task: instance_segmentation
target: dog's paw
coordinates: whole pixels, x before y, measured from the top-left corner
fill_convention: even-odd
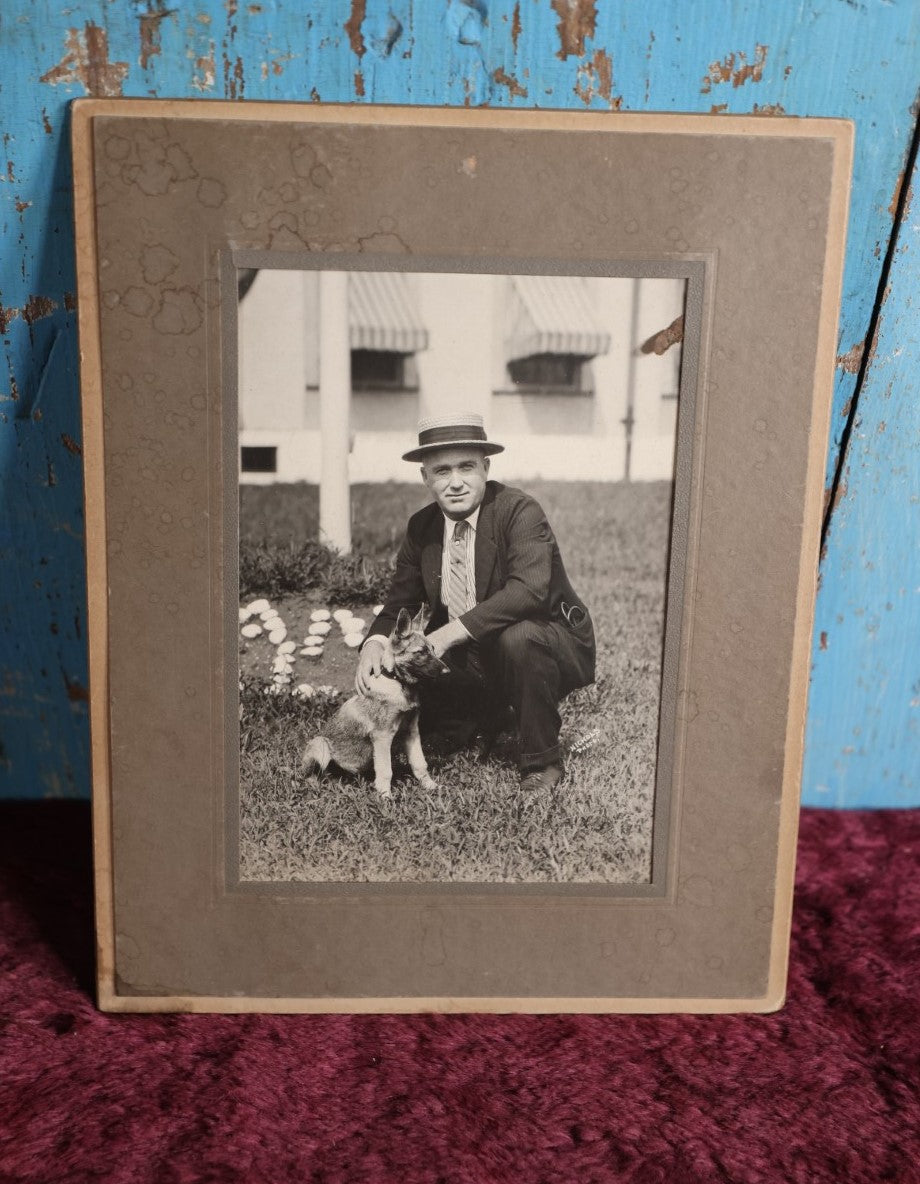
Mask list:
[[[417,778],[419,785],[424,789],[430,791],[435,791],[439,788],[437,782],[427,774],[426,774]]]
[[[391,787],[389,783],[379,783],[375,783],[375,790],[378,797],[384,800],[390,800],[392,797]]]

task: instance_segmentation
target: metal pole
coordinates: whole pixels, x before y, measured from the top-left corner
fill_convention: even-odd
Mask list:
[[[627,399],[626,414],[622,421],[625,428],[625,453],[624,478],[628,483],[631,479],[632,446],[635,421],[636,379],[637,354],[639,349],[638,334],[640,294],[640,282],[639,278],[632,280],[632,303],[630,320],[628,364],[626,389]]]
[[[321,468],[319,498],[319,524],[321,541],[343,553],[351,551],[351,526],[349,470],[350,406],[351,385],[348,313],[348,278],[346,273],[321,271],[319,277],[319,372],[321,455]]]

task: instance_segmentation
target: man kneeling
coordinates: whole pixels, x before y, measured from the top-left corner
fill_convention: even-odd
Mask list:
[[[431,683],[422,697],[422,733],[445,722],[467,722],[470,738],[477,728],[492,733],[510,706],[519,732],[522,789],[552,788],[562,779],[559,702],[571,691],[594,681],[595,639],[590,615],[568,580],[556,540],[540,505],[526,493],[488,479],[490,456],[504,450],[502,445],[487,440],[481,416],[466,414],[423,420],[419,425],[418,446],[403,455],[406,461],[422,461],[421,474],[435,501],[410,518],[388,597],[363,646],[355,682],[358,693],[367,694],[369,678],[386,666],[386,639],[403,607],[413,612],[426,602],[432,614],[428,635],[437,655],[449,665],[451,673]]]

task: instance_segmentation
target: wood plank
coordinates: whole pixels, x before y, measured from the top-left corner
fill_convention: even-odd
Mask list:
[[[915,162],[906,206],[892,255],[873,353],[862,383],[828,539],[817,606],[805,772],[806,802],[818,806],[920,806],[920,445],[920,167]]]
[[[891,226],[891,208],[913,126],[920,5],[840,4],[836,0],[696,6],[665,0],[646,6],[602,0],[502,0],[422,4],[409,0],[354,0],[351,6],[278,0],[271,4],[202,0],[193,7],[113,5],[101,0],[77,0],[65,10],[48,0],[5,0],[0,45],[6,149],[0,172],[4,249],[0,254],[0,326],[6,369],[0,396],[0,453],[3,459],[5,593],[0,610],[3,750],[0,754],[0,793],[12,796],[86,795],[89,789],[79,413],[76,374],[72,205],[66,126],[68,100],[84,94],[542,107],[843,116],[857,124],[855,182],[840,338],[833,436],[838,445]],[[809,732],[808,801],[832,774],[824,765],[849,744],[854,721],[840,722],[824,703],[822,653],[817,645],[815,699],[823,721]],[[892,549],[904,543],[903,516],[880,503],[878,487],[868,478],[852,488],[866,521],[882,522]],[[885,762],[887,786],[908,776],[913,752],[902,744],[912,709],[898,700]],[[862,643],[851,615],[835,625],[835,647],[852,662]],[[875,647],[881,678],[888,677],[899,655],[884,641]],[[917,380],[895,381],[891,398],[900,409]],[[822,596],[844,577],[838,567],[826,568]],[[848,801],[846,791],[820,791],[820,800]],[[866,769],[879,751],[864,737]],[[918,631],[916,611],[902,623]],[[872,801],[887,801],[884,785]]]

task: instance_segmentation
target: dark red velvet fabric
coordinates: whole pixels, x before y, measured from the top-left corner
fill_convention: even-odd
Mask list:
[[[802,825],[788,1005],[776,1015],[745,1017],[410,1016],[406,1017],[107,1016],[96,1013],[90,995],[92,946],[88,809],[78,802],[0,807],[0,1180],[46,1184],[57,1182],[325,1184],[510,1184],[627,1181],[637,1184],[728,1181],[746,1184],[920,1182],[920,881],[920,812],[805,812]]]

